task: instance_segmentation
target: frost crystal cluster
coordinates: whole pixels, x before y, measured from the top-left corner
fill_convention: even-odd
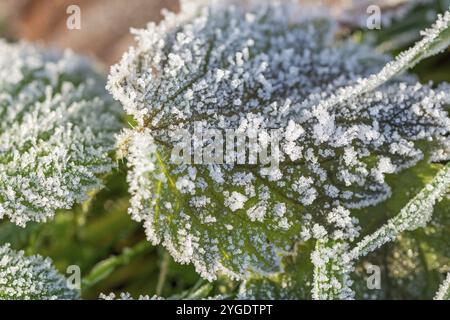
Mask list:
[[[116,296],[116,294],[112,293],[107,294],[101,293],[99,297],[100,300],[134,300],[130,293],[126,292],[123,292]],[[162,299],[155,295],[151,297],[147,295],[141,295],[136,299],[139,300],[158,300]]]
[[[450,93],[447,85],[419,84],[412,75],[399,76],[400,72],[424,57],[423,50],[439,51],[434,42],[448,26],[449,15],[442,17],[424,36],[424,40],[411,50],[383,68],[388,59],[367,46],[347,40],[337,40],[333,23],[325,19],[301,20],[289,18],[299,5],[263,5],[247,8],[216,5],[191,7],[177,15],[169,14],[159,25],[149,24],[147,29],[134,31],[138,45],[127,52],[120,63],[112,68],[107,88],[135,120],[137,126],[124,132],[119,141],[119,148],[128,158],[130,191],[132,195],[130,213],[133,218],[144,223],[149,240],[155,244],[162,243],[179,263],[193,263],[202,276],[211,280],[221,271],[235,278],[246,278],[250,273],[265,274],[281,271],[280,256],[292,253],[296,242],[311,239],[331,240],[344,243],[358,237],[358,221],[351,217],[348,209],[368,207],[387,199],[391,192],[384,175],[396,173],[438,152],[441,158],[449,157],[442,144],[450,129],[450,121],[445,109],[450,103]],[[191,131],[200,123],[205,129],[230,130],[244,133],[251,129],[279,129],[279,166],[269,171],[261,164],[173,164],[171,152],[180,129]],[[207,148],[215,141],[205,137],[194,140],[194,148]],[[326,263],[324,255],[316,255],[318,265]]]
[[[448,273],[446,278],[439,288],[439,289],[435,297],[435,300],[450,300],[450,273]]]
[[[13,251],[8,244],[0,247],[0,299],[6,299],[10,300],[15,299],[23,300],[34,299],[78,299],[78,293],[76,290],[69,288],[66,280],[53,266],[49,258],[45,259],[38,255],[26,257],[22,251]]]
[[[95,72],[88,61],[69,52],[46,51],[24,43],[12,44],[0,41],[0,218],[7,217],[17,225],[24,226],[30,221],[44,222],[53,216],[56,209],[67,209],[86,199],[88,191],[101,185],[97,175],[108,172],[112,166],[108,153],[114,146],[114,132],[120,129],[119,112],[112,100],[106,96],[100,76]]]

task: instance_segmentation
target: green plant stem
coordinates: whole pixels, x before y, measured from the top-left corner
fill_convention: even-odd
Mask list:
[[[158,279],[158,281],[156,289],[156,293],[157,295],[161,295],[166,280],[169,267],[170,263],[170,255],[166,252],[164,252],[161,264],[160,271]]]

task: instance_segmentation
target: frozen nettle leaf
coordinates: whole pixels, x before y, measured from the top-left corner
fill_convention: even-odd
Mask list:
[[[267,274],[282,270],[281,256],[292,253],[295,242],[312,238],[352,241],[358,234],[358,223],[347,210],[376,204],[390,196],[390,189],[383,179],[385,175],[412,166],[431,152],[440,151],[441,158],[447,156],[440,143],[449,132],[450,121],[444,107],[450,103],[449,87],[418,84],[412,75],[399,76],[400,72],[427,55],[413,51],[382,68],[389,59],[363,44],[337,39],[333,21],[325,19],[300,20],[295,16],[301,9],[298,4],[227,7],[226,3],[206,6],[183,5],[180,14],[167,13],[160,25],[150,24],[143,30],[135,30],[137,46],[129,50],[118,65],[112,67],[107,88],[135,121],[133,128],[125,130],[118,142],[119,151],[128,158],[128,183],[132,197],[129,211],[133,219],[143,222],[149,240],[156,244],[162,243],[179,263],[193,263],[203,278],[214,279],[219,271],[236,278],[246,278],[250,273]],[[440,46],[439,38],[449,19],[445,15],[427,34],[419,49],[436,51]],[[258,155],[243,151],[256,136]],[[271,161],[267,162],[263,155],[266,147]],[[187,157],[178,150],[191,151]]]
[[[387,223],[370,235],[367,236],[360,241],[350,253],[352,259],[364,256],[380,247],[386,243],[393,240],[402,232],[406,230],[414,230],[420,227],[424,227],[430,220],[432,216],[435,203],[448,193],[450,185],[450,163],[448,163],[436,176],[430,184],[429,184],[419,193],[402,209],[398,215],[387,221]]]
[[[23,251],[18,251],[12,250],[8,244],[0,247],[0,299],[5,299],[10,300],[17,299],[21,300],[38,299],[77,299],[79,295],[78,291],[69,287],[66,278],[53,267],[52,262],[49,258],[44,258],[38,255],[30,256],[25,256]]]
[[[100,300],[134,300],[130,293],[126,292],[121,292],[120,294],[116,296],[116,294],[112,293],[107,294],[101,293],[99,297]],[[162,298],[155,295],[151,297],[147,295],[141,295],[136,299],[139,300],[162,300]]]
[[[448,273],[446,278],[439,288],[438,292],[436,293],[435,300],[450,300],[450,273]]]
[[[96,175],[110,171],[112,162],[107,153],[114,147],[114,132],[120,130],[120,110],[107,95],[103,87],[104,83],[88,61],[69,52],[47,51],[25,43],[10,44],[0,40],[0,218],[7,217],[17,225],[24,226],[30,221],[44,222],[53,216],[56,209],[68,209],[75,203],[79,203],[86,199],[87,192],[101,184]]]

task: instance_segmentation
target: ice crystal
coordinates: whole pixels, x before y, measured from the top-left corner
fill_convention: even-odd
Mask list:
[[[95,175],[108,172],[113,165],[107,154],[114,146],[114,132],[120,129],[119,110],[106,95],[102,87],[102,80],[87,60],[68,52],[47,51],[25,43],[9,44],[0,40],[0,218],[7,217],[17,225],[24,226],[30,221],[44,222],[52,217],[56,209],[68,209],[74,204],[84,200],[88,191],[99,186],[101,181]]]
[[[391,190],[384,180],[385,175],[395,173],[416,163],[434,151],[447,156],[441,144],[450,130],[450,121],[444,107],[450,103],[449,87],[417,83],[412,76],[399,74],[419,60],[442,49],[442,33],[447,30],[449,14],[442,16],[415,47],[384,67],[387,58],[365,45],[346,40],[336,41],[333,21],[325,19],[291,19],[299,4],[232,7],[218,5],[198,6],[189,11],[182,8],[180,15],[169,14],[159,25],[149,24],[146,30],[134,30],[138,45],[127,52],[120,63],[111,69],[107,88],[137,123],[134,129],[125,131],[119,141],[120,150],[128,157],[130,191],[132,195],[130,213],[134,219],[144,223],[149,240],[156,244],[162,243],[179,263],[193,263],[203,278],[214,279],[219,271],[236,278],[244,278],[251,272],[265,274],[281,270],[280,254],[292,253],[294,242],[307,238],[347,240],[357,237],[358,228],[346,209],[368,207],[388,198]],[[199,123],[205,129],[247,131],[277,129],[279,133],[278,167],[270,168],[259,163],[198,164],[194,162],[177,164],[170,160],[178,131],[192,133]],[[193,138],[194,148],[211,146],[214,140]],[[422,151],[421,142],[429,146]],[[334,252],[342,248],[327,248]]]
[[[30,256],[26,257],[22,251],[16,251],[11,249],[9,245],[0,246],[0,299],[5,299],[9,300],[16,299],[24,300],[35,299],[45,300],[50,299],[77,299],[79,295],[78,291],[69,287],[65,278],[54,268],[50,259],[45,259],[38,255]]]
[[[115,293],[111,293],[107,294],[101,293],[99,297],[100,300],[134,300],[130,293],[126,292],[121,292],[117,297]],[[136,299],[139,300],[162,300],[162,298],[155,295],[151,297],[148,295],[141,295]]]
[[[327,245],[323,240],[318,240],[316,248],[311,255],[311,260],[314,266],[314,282],[312,292],[312,298],[318,300],[347,299],[351,299],[354,297],[354,293],[351,288],[352,282],[350,278],[350,273],[353,269],[352,265],[338,258],[341,256],[348,250],[348,244],[344,242],[331,245]]]
[[[448,273],[446,278],[439,288],[438,292],[436,293],[435,300],[450,300],[450,273]]]

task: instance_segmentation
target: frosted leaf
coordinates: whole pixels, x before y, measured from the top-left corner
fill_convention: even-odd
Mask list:
[[[122,292],[117,296],[116,294],[112,293],[107,294],[101,293],[99,297],[100,300],[134,300],[130,293],[126,292]],[[151,297],[147,295],[141,295],[136,299],[139,300],[162,300],[162,298],[160,297],[155,295]]]
[[[424,189],[405,206],[398,215],[391,219],[382,227],[370,235],[365,237],[351,249],[351,241],[359,236],[357,228],[351,236],[336,238],[336,230],[333,239],[322,238],[316,242],[316,248],[311,254],[311,261],[314,267],[312,294],[312,299],[354,299],[350,275],[354,270],[355,260],[364,256],[400,236],[403,231],[411,231],[424,226],[431,218],[435,203],[448,193],[450,184],[450,164],[446,165]],[[328,215],[328,220],[339,221],[344,230],[355,229],[354,222],[345,227],[346,215],[343,210],[338,209]],[[412,260],[413,250],[408,249],[408,261]],[[407,261],[406,257],[400,261]]]
[[[28,221],[44,222],[52,217],[56,209],[68,209],[75,203],[79,203],[86,199],[88,191],[99,187],[101,183],[97,175],[109,172],[113,164],[107,154],[114,146],[114,133],[120,129],[119,110],[103,90],[101,78],[86,60],[69,52],[46,51],[24,43],[10,44],[0,40],[0,218],[6,217],[19,226],[25,226]]]
[[[438,291],[434,299],[437,300],[450,300],[450,273],[448,273],[446,278],[440,286]]]
[[[234,278],[246,278],[250,273],[271,274],[282,270],[281,255],[292,253],[295,242],[311,237],[349,239],[358,229],[342,210],[336,219],[327,216],[334,211],[375,205],[390,196],[390,189],[384,180],[384,176],[412,166],[438,148],[438,141],[449,133],[450,121],[444,107],[450,103],[450,95],[446,87],[417,84],[412,76],[397,77],[412,58],[406,53],[383,69],[387,58],[365,45],[335,39],[334,21],[328,20],[289,20],[289,13],[299,9],[298,4],[251,7],[199,6],[188,14],[183,8],[180,15],[169,14],[159,25],[151,24],[144,30],[135,30],[138,46],[129,50],[118,65],[112,67],[107,88],[135,120],[136,126],[122,134],[118,144],[121,151],[128,159],[128,180],[132,196],[130,212],[133,219],[143,222],[149,240],[155,244],[163,244],[179,263],[193,263],[202,276],[211,280],[221,271]],[[260,135],[261,142],[279,141],[278,164],[276,168],[268,168],[260,162],[243,164],[236,161],[213,164],[198,164],[194,161],[175,164],[170,152],[180,141],[173,139],[193,135],[197,128],[248,133],[252,130],[277,130],[278,136]],[[433,34],[442,31],[445,16],[414,51],[413,57],[422,56],[418,51],[438,42]],[[216,140],[196,138],[193,144],[194,151],[208,147]],[[362,78],[369,79],[368,89],[359,90]],[[351,91],[344,99],[335,99],[340,90]]]
[[[285,256],[282,262],[283,268],[283,272],[267,275],[259,275],[255,274],[241,283],[237,297],[238,299],[277,300],[288,300],[293,299],[310,300],[312,297],[312,288],[313,270],[311,262],[309,258],[311,253],[314,249],[314,243],[311,241],[304,243],[297,243],[294,256]]]
[[[127,292],[121,292],[118,296],[114,293],[105,294],[101,293],[99,297],[100,300],[135,300],[135,298],[131,296],[131,294]],[[193,293],[193,294],[183,298],[183,299],[190,300],[224,300],[225,298],[224,296],[220,295],[218,295],[206,297],[200,296],[202,297],[195,296],[196,292]],[[136,299],[139,300],[165,300],[165,298],[155,295],[151,296],[147,295],[141,295]],[[182,300],[177,296],[175,297],[167,298],[169,299],[173,299]]]
[[[344,242],[329,244],[331,243],[320,240],[316,242],[316,248],[311,255],[311,260],[314,266],[313,284],[312,293],[312,298],[316,300],[343,300],[354,299],[354,293],[351,288],[352,282],[350,278],[350,273],[353,269],[353,266],[346,261],[342,260],[341,257],[348,249],[349,244]]]
[[[225,297],[221,295],[215,295],[211,296],[210,294],[214,286],[210,283],[206,283],[198,286],[197,285],[187,290],[183,291],[171,296],[166,298],[161,296],[155,295],[152,296],[148,295],[141,295],[136,299],[141,300],[162,300],[166,299],[173,300],[173,299],[180,300],[221,300]],[[133,300],[135,299],[130,293],[126,292],[121,292],[119,296],[114,293],[111,293],[107,295],[102,293],[99,298],[106,300]]]
[[[439,14],[437,20],[432,27],[421,32],[423,38],[412,47],[406,51],[399,54],[394,61],[388,63],[377,73],[362,79],[358,79],[357,83],[353,85],[341,88],[334,93],[328,98],[319,102],[317,108],[323,109],[331,107],[359,96],[365,93],[373,90],[405,71],[413,67],[422,60],[439,53],[446,49],[450,44],[450,11],[446,11],[443,15]],[[308,104],[308,101],[303,104]]]
[[[441,268],[447,264],[449,255],[448,223],[449,201],[444,197],[433,209],[433,218],[426,227],[405,233],[401,233],[396,237],[395,242],[384,248],[356,261],[351,261],[349,253],[356,242],[350,240],[347,246],[339,245],[346,250],[332,250],[328,248],[324,252],[332,253],[329,265],[337,267],[340,271],[328,275],[325,269],[318,269],[304,256],[309,256],[312,250],[313,241],[309,241],[304,245],[296,247],[296,257],[284,257],[283,262],[283,272],[268,276],[255,275],[243,282],[240,288],[240,297],[254,299],[312,299],[313,272],[325,272],[325,280],[324,289],[333,289],[334,293],[315,291],[313,296],[318,297],[317,292],[324,299],[333,295],[335,299],[339,297],[354,298],[351,289],[356,292],[356,299],[401,299],[406,297],[417,298],[423,297],[434,274],[430,267],[420,258],[422,254],[435,256],[439,262],[435,268]],[[405,190],[415,190],[420,186],[419,190],[425,185],[424,181],[431,181],[438,171],[439,165],[427,163],[423,160],[419,166],[406,170],[396,177],[392,184],[393,196],[389,199],[376,207],[366,208],[359,214],[362,226],[373,225],[384,221],[382,212],[388,215],[394,213],[402,207],[405,200]],[[372,290],[367,288],[367,264],[374,264],[381,267],[385,275],[382,279],[381,285],[384,290]],[[339,282],[350,274],[354,283],[349,287],[342,286],[347,294],[341,297],[341,292],[334,290],[340,286],[330,286],[327,280],[333,277]],[[335,240],[331,239],[330,243],[322,243],[322,247],[332,246]],[[329,219],[335,217],[336,213],[329,213]],[[343,210],[341,215],[345,217]]]
[[[49,258],[44,258],[38,255],[30,256],[25,256],[23,251],[18,251],[12,250],[8,244],[0,247],[0,299],[14,300],[17,299],[22,300],[75,299],[79,298],[79,292],[68,287],[67,280],[53,267],[52,262]]]
[[[436,138],[437,146],[437,147],[431,156],[431,160],[434,162],[440,162],[449,161],[450,159],[450,140],[447,136],[444,136]]]
[[[364,256],[380,247],[386,243],[393,240],[402,232],[406,230],[413,230],[417,228],[425,226],[427,222],[431,219],[435,203],[448,193],[450,185],[450,163],[448,163],[436,176],[431,183],[427,184],[400,212],[398,215],[387,221],[387,223],[372,234],[365,237],[360,241],[356,245],[349,253],[348,256],[351,260]]]

